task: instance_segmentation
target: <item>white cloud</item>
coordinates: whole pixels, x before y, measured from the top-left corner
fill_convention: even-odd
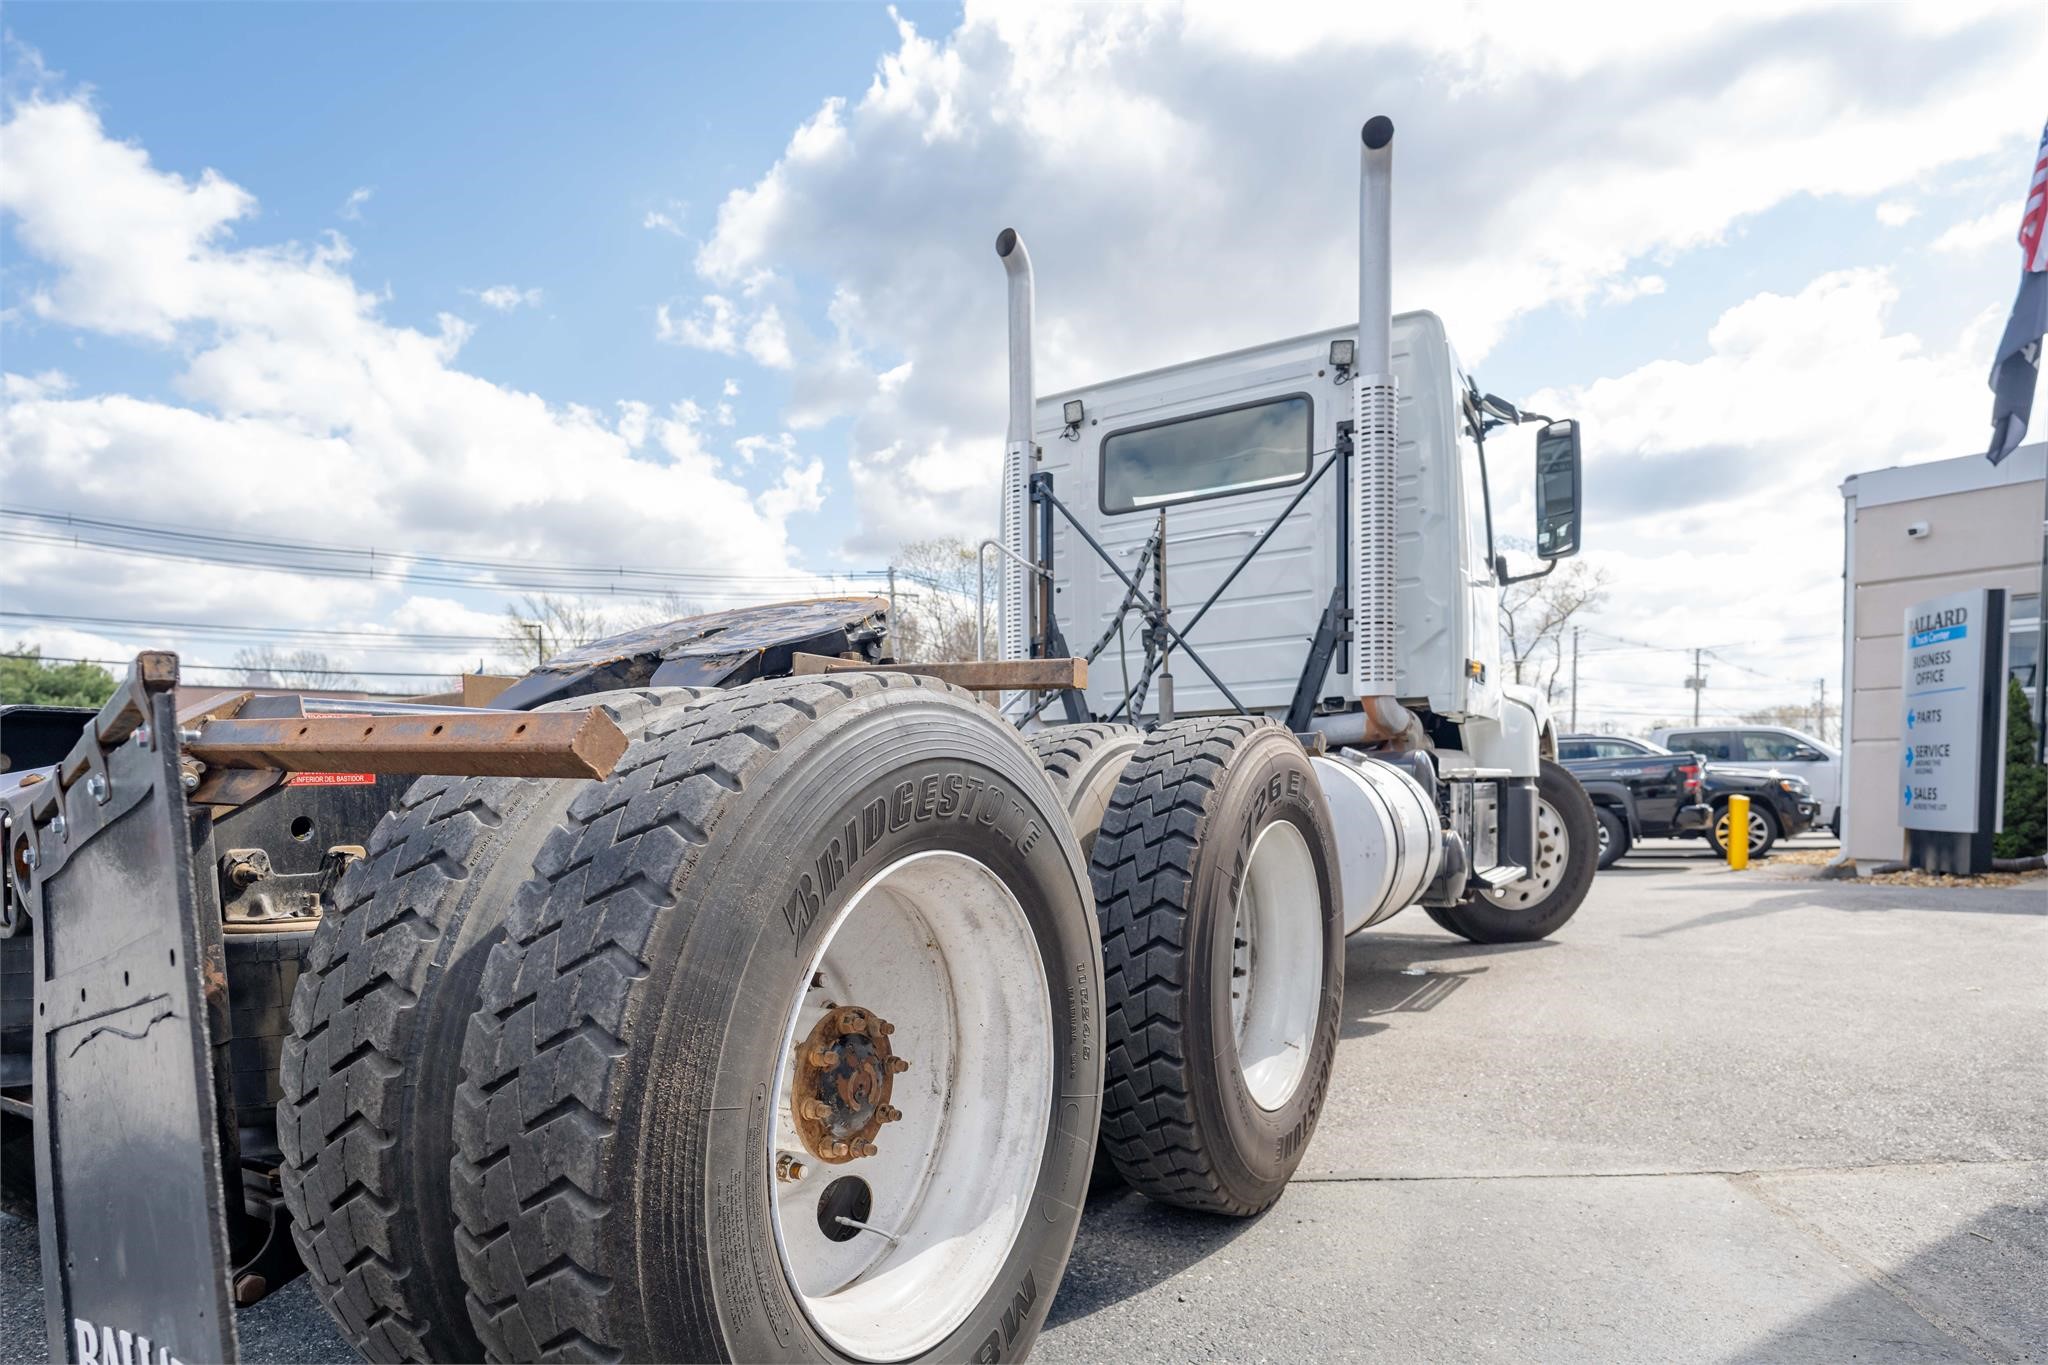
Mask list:
[[[614,418],[489,382],[456,366],[469,326],[445,314],[431,332],[386,321],[381,298],[351,280],[347,243],[237,245],[230,233],[255,217],[255,196],[213,170],[191,177],[154,166],[142,146],[113,139],[84,99],[36,98],[14,104],[1,127],[0,204],[22,249],[10,263],[35,315],[49,324],[152,343],[176,364],[175,401],[110,392],[67,392],[60,375],[11,376],[0,431],[0,479],[11,502],[39,507],[148,509],[148,519],[263,537],[283,524],[317,529],[321,541],[382,547],[400,565],[407,550],[507,559],[788,571],[784,510],[804,508],[803,484],[763,497],[721,475],[696,405],[621,401]],[[111,599],[136,616],[327,624],[406,610],[403,569],[372,582],[123,559],[53,546],[23,546],[0,562],[0,595],[82,615]],[[488,612],[498,575],[478,571],[473,582]]]
[[[1510,324],[1534,310],[1644,294],[1677,256],[1716,245],[1756,214],[1797,197],[1877,198],[2039,127],[2037,72],[2048,59],[2048,24],[2032,6],[1740,8],[1552,9],[1476,6],[1457,19],[1373,8],[971,5],[952,32],[927,36],[905,19],[865,93],[824,101],[761,176],[726,195],[695,261],[706,288],[722,297],[767,271],[793,377],[787,421],[800,427],[851,414],[861,550],[989,521],[1002,413],[1002,282],[989,242],[1006,223],[1025,233],[1039,271],[1039,384],[1046,390],[1348,321],[1355,286],[1356,127],[1376,107],[1396,113],[1395,303],[1441,312],[1468,360],[1481,360]],[[716,339],[739,350],[769,303],[755,300]],[[853,327],[838,314],[840,296],[859,301]],[[1874,99],[1873,70],[1899,73]],[[811,334],[822,311],[837,335]]]
[[[464,291],[470,293],[486,306],[500,312],[510,312],[522,306],[537,307],[543,300],[543,291],[538,288],[521,289],[517,286],[502,284],[478,290]]]
[[[727,378],[723,383],[721,391],[723,396],[727,398],[737,397],[740,393],[740,386],[737,380],[732,378]]]
[[[1952,253],[1974,252],[2003,241],[2011,245],[2017,258],[2017,231],[2021,216],[2021,206],[2014,205],[1954,224],[1942,232],[1931,244],[1933,251]]]
[[[1890,271],[1860,268],[1821,275],[1795,294],[1760,293],[1725,311],[1707,334],[1706,355],[1695,361],[1659,360],[1587,385],[1531,395],[1531,409],[1581,418],[1586,440],[1586,560],[1608,571],[1612,598],[1597,625],[1636,639],[1681,645],[1749,641],[1769,651],[1770,672],[1794,678],[1810,693],[1811,679],[1839,669],[1840,481],[1853,471],[1972,453],[1988,434],[1989,403],[1983,380],[1988,337],[1979,325],[1935,348],[1890,324],[1899,289]],[[1673,656],[1645,655],[1606,660],[1589,671],[1585,702],[1627,710],[1658,696],[1675,708],[1683,697]],[[1533,524],[1526,439],[1488,460],[1497,480],[1496,524],[1512,535]],[[1770,603],[1770,631],[1760,636],[1755,604]],[[1652,684],[1664,693],[1628,692]]]
[[[1920,211],[1917,206],[1909,202],[1898,200],[1886,200],[1878,204],[1875,209],[1875,216],[1882,225],[1889,227],[1897,227],[1902,226],[1917,216]]]
[[[738,311],[730,300],[716,293],[703,296],[697,310],[688,316],[677,316],[668,304],[659,305],[656,314],[656,338],[661,341],[730,355],[738,352]]]
[[[338,216],[345,220],[361,221],[363,207],[371,198],[374,192],[373,188],[365,186],[354,189],[347,197],[338,211]]]
[[[680,210],[674,216],[669,212],[658,210],[648,210],[642,219],[643,229],[661,231],[673,236],[682,236],[683,232],[680,220]]]
[[[799,513],[817,512],[822,506],[825,486],[822,460],[813,459],[801,466],[793,462],[785,466],[776,483],[759,495],[757,502],[764,516],[779,521]]]
[[[73,386],[73,381],[62,372],[55,369],[47,369],[31,376],[9,372],[4,374],[4,396],[10,400],[31,400],[56,397],[68,392]]]
[[[1650,274],[1612,281],[1604,289],[1604,299],[1611,304],[1623,304],[1642,297],[1663,294],[1666,288],[1666,282],[1661,276]]]

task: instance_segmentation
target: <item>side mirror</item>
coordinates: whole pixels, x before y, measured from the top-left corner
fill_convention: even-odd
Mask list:
[[[1792,754],[1792,761],[1803,762],[1817,762],[1824,761],[1825,755],[1819,750],[1809,746],[1802,745],[1795,748]]]
[[[1580,478],[1581,458],[1580,425],[1575,419],[1552,421],[1538,432],[1536,447],[1536,487],[1537,525],[1535,551],[1538,558],[1552,561],[1576,555],[1580,544]]]

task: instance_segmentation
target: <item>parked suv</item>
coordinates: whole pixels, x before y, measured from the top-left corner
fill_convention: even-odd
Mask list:
[[[1603,852],[1612,845],[1613,831],[1608,825],[1617,815],[1636,824],[1629,837],[1704,837],[1725,857],[1729,832],[1728,797],[1740,793],[1750,798],[1749,834],[1750,856],[1761,857],[1781,838],[1798,834],[1816,824],[1822,806],[1803,778],[1778,771],[1763,771],[1709,760],[1700,775],[1697,794],[1670,804],[1670,824],[1657,822],[1658,803],[1632,799],[1633,813],[1609,801]],[[1560,763],[1577,775],[1595,800],[1597,816],[1609,779],[1633,773],[1660,774],[1675,762],[1679,772],[1698,757],[1688,753],[1674,754],[1661,744],[1617,736],[1567,736],[1559,741]],[[1603,856],[1602,867],[1620,855]]]
[[[1650,740],[1666,748],[1700,753],[1711,766],[1799,778],[1809,787],[1821,810],[1815,824],[1829,827],[1839,838],[1841,765],[1839,750],[1805,733],[1784,727],[1740,725],[1659,729],[1651,732]]]

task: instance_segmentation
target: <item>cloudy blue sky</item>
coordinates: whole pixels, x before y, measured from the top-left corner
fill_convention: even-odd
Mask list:
[[[993,518],[1002,415],[1001,279],[988,244],[1001,225],[1024,230],[1040,269],[1041,379],[1047,389],[1349,321],[1354,282],[1356,125],[1381,110],[1397,121],[1396,305],[1437,309],[1486,388],[1586,420],[1589,464],[1586,558],[1611,576],[1581,716],[1636,729],[1685,705],[1680,658],[1618,643],[1719,647],[1710,707],[1800,699],[1838,671],[1841,476],[1980,449],[1988,433],[1990,351],[2017,285],[2019,204],[2048,105],[2048,13],[2038,5],[1603,8],[1218,6],[94,5],[10,4],[0,170],[0,349],[7,375],[0,490],[7,508],[199,526],[224,535],[376,548],[400,564],[374,578],[272,571],[55,543],[47,523],[8,518],[0,631],[59,655],[112,656],[168,641],[196,662],[224,662],[246,639],[92,621],[244,622],[326,650],[364,674],[474,666],[518,577],[499,562],[662,567],[666,586],[705,603],[781,594],[826,574],[880,568],[906,539],[983,533]],[[492,567],[407,564],[405,554],[492,562]]]

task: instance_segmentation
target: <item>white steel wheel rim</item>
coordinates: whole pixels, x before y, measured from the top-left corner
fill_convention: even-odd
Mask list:
[[[984,864],[960,853],[936,851],[907,856],[882,869],[849,899],[821,940],[783,1034],[775,1117],[763,1154],[777,1251],[784,1275],[813,1326],[841,1353],[864,1360],[895,1361],[929,1351],[959,1327],[989,1290],[1024,1227],[1049,1130],[1053,1077],[1051,990],[1031,925],[1013,892]],[[832,1165],[805,1150],[790,1109],[800,1049],[828,1004],[860,1008],[894,1025],[889,1044],[910,1069],[894,1076],[890,1104],[903,1114],[874,1137],[877,1154]],[[818,1212],[827,1187],[844,1176],[864,1179],[872,1196],[867,1226],[841,1242],[826,1237]],[[800,1179],[784,1179],[776,1168],[792,1155],[806,1167]]]
[[[1569,836],[1557,811],[1548,801],[1539,799],[1537,817],[1537,833],[1535,865],[1526,876],[1499,889],[1488,889],[1483,893],[1495,905],[1508,910],[1526,909],[1547,897],[1561,882],[1570,854]]]
[[[1318,879],[1307,841],[1292,823],[1281,819],[1266,826],[1255,840],[1235,905],[1230,982],[1231,1018],[1242,1079],[1253,1100],[1265,1111],[1278,1110],[1294,1094],[1306,1069],[1311,1039],[1320,1009],[1324,943]]]

